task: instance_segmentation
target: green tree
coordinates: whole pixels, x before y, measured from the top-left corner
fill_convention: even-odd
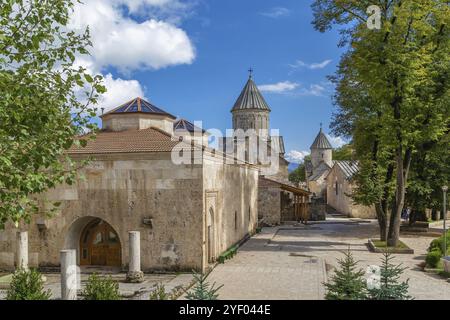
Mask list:
[[[448,27],[450,20],[450,8],[445,0],[404,1],[398,0],[388,1],[316,0],[313,5],[315,29],[323,32],[338,23],[344,27],[341,45],[350,44],[341,64],[337,79],[345,79],[342,87],[338,88],[337,96],[343,95],[346,103],[345,111],[338,117],[338,121],[350,120],[350,124],[342,125],[343,129],[350,130],[357,148],[359,142],[370,155],[361,161],[362,168],[359,182],[365,183],[366,197],[362,201],[376,205],[378,215],[383,219],[389,218],[386,237],[390,246],[396,246],[399,238],[401,215],[404,206],[412,162],[419,148],[425,143],[436,141],[447,132],[450,116],[447,102],[449,98],[449,86],[448,75],[450,68],[450,31]],[[368,15],[366,11],[369,6],[375,4],[379,6],[383,23],[380,30],[370,30],[367,26]],[[361,106],[356,106],[356,99],[362,97]],[[370,138],[363,143],[360,136]],[[355,92],[356,87],[363,91],[359,93]],[[364,193],[360,192],[360,198],[364,198]],[[365,114],[361,113],[363,109],[367,109]]]
[[[62,183],[70,184],[75,180],[75,165],[64,152],[76,142],[84,145],[87,141],[75,141],[74,137],[88,130],[94,130],[95,126],[90,119],[97,114],[94,106],[98,100],[98,95],[105,92],[101,76],[90,76],[84,68],[74,66],[76,56],[88,54],[87,48],[91,46],[88,30],[80,34],[66,28],[73,11],[73,0],[8,0],[1,3],[0,10],[0,90],[2,97],[0,101],[0,228],[4,228],[6,222],[11,221],[17,225],[22,221],[29,222],[32,215],[38,211],[37,195]]]
[[[353,153],[354,152],[353,148],[351,144],[347,144],[339,148],[334,149],[333,152],[333,160],[340,160],[344,161],[346,160],[351,161],[349,160],[354,160]]]
[[[198,273],[194,272],[193,275],[195,283],[194,287],[185,295],[188,300],[217,300],[218,296],[217,292],[223,287],[223,285],[216,287],[215,283],[211,285],[207,282],[207,278],[208,278],[212,270],[205,273]]]
[[[111,276],[107,277],[101,277],[94,273],[94,274],[90,275],[87,282],[85,289],[83,291],[84,300],[121,300],[119,290],[119,286],[118,282],[113,280]]]
[[[50,290],[46,291],[44,289],[44,282],[41,274],[37,270],[33,269],[28,270],[22,269],[18,269],[14,274],[6,298],[8,300],[49,300],[51,296]]]
[[[400,266],[402,265],[395,265],[390,262],[394,259],[391,253],[385,252],[382,259],[381,274],[379,286],[380,287],[368,289],[368,299],[373,300],[411,300],[412,298],[408,293],[409,286],[408,284],[408,280],[403,282],[399,280],[405,269]]]
[[[305,163],[306,161],[310,161],[312,156],[308,155],[306,157],[305,155],[304,161],[294,170],[289,174],[289,181],[293,182],[294,183],[306,182],[306,178]]]
[[[350,249],[344,253],[344,259],[339,259],[338,262],[340,267],[332,277],[330,282],[324,284],[327,290],[325,298],[328,300],[364,300],[366,296],[366,282],[364,278],[365,273],[361,270],[357,268],[357,261],[355,261],[351,252]]]

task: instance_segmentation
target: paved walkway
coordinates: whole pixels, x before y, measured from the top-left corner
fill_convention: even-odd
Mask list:
[[[210,283],[225,284],[219,292],[221,300],[232,299],[254,299],[295,300],[313,300],[322,299],[325,294],[321,283],[326,280],[326,273],[324,260],[320,258],[301,255],[296,254],[270,242],[277,236],[278,228],[265,228],[262,233],[250,239],[239,251],[236,257],[229,261],[216,267],[211,274],[209,279]]]
[[[283,226],[276,228],[265,228],[262,233],[254,237],[241,247],[236,257],[215,269],[210,276],[210,281],[225,285],[220,291],[220,299],[323,299],[324,293],[323,283],[326,278],[325,265],[329,275],[333,273],[332,269],[338,265],[336,259],[342,257],[342,251],[350,247],[363,270],[370,265],[379,265],[382,255],[369,252],[366,245],[368,237],[378,237],[377,221],[366,221],[355,219],[331,219],[326,222],[307,226]],[[410,278],[410,294],[417,299],[450,299],[450,283],[436,275],[425,273],[420,269],[419,264],[423,263],[428,245],[433,238],[428,237],[406,236],[401,239],[416,251],[414,255],[396,254],[395,263],[402,263],[405,268],[404,278]]]

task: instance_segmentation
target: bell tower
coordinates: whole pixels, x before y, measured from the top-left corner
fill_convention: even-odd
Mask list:
[[[269,118],[271,110],[270,109],[264,98],[253,80],[253,70],[249,69],[249,78],[246,84],[231,111],[233,116],[233,130],[241,129],[245,131],[250,129],[254,129],[258,135],[268,137],[269,135]]]

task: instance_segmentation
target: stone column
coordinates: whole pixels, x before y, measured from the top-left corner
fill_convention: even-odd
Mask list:
[[[140,283],[144,281],[144,275],[141,270],[140,247],[140,232],[136,231],[129,231],[129,270],[127,274],[126,281],[132,283]]]
[[[76,250],[60,250],[61,274],[61,300],[77,300],[77,288],[78,286],[77,275],[76,254]]]
[[[22,268],[26,270],[28,270],[28,233],[27,231],[19,232],[21,231],[17,232],[17,255],[16,268]]]

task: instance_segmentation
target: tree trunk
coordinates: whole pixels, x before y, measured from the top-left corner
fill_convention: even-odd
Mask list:
[[[395,200],[390,219],[389,231],[388,236],[388,246],[397,247],[400,235],[401,214],[404,207],[406,188],[407,179],[411,162],[411,149],[406,150],[404,159],[403,157],[402,146],[400,145],[397,150],[397,180],[396,193]]]
[[[433,208],[432,210],[431,217],[433,221],[435,221],[439,220],[438,217],[438,213],[436,209],[437,208]]]
[[[386,211],[384,211],[382,205],[379,203],[378,202],[375,206],[377,218],[379,226],[380,232],[380,240],[382,241],[386,241],[387,237],[387,220]]]

